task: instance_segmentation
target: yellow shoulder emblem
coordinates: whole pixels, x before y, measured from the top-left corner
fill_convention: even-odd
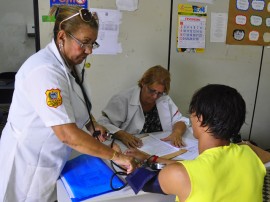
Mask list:
[[[62,98],[60,92],[62,91],[58,89],[51,89],[49,90],[48,90],[45,92],[46,96],[46,102],[49,107],[53,107],[56,108],[62,104]]]

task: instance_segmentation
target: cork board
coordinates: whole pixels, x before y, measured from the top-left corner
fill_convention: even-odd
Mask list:
[[[226,43],[236,45],[251,45],[270,46],[270,0],[230,0],[229,4],[228,19],[227,34]]]

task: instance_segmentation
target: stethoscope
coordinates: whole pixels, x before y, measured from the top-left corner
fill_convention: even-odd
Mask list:
[[[59,45],[59,52],[62,58],[65,63],[65,64],[71,71],[72,76],[75,78],[75,81],[79,86],[82,92],[86,106],[89,117],[90,123],[92,127],[93,131],[93,132],[92,136],[97,139],[99,138],[97,137],[101,134],[100,131],[96,131],[94,125],[91,113],[92,105],[86,93],[85,89],[83,85],[84,79],[85,70],[86,58],[85,58],[83,66],[81,73],[81,81],[79,78],[76,72],[75,68],[71,68],[66,59],[62,53],[62,49],[63,45],[61,42]]]
[[[84,60],[84,64],[81,73],[81,81],[79,78],[77,74],[75,69],[70,67],[66,59],[63,55],[62,53],[62,49],[63,45],[61,46],[59,43],[59,50],[60,54],[64,61],[66,65],[71,71],[72,76],[75,78],[75,81],[79,86],[82,92],[84,98],[88,113],[90,121],[92,127],[94,132],[93,132],[92,136],[97,139],[100,134],[100,131],[96,131],[94,125],[91,115],[91,111],[92,105],[86,93],[85,89],[83,85],[84,79],[86,59]],[[123,186],[119,187],[114,187],[113,184],[113,179],[118,175],[126,175],[125,169],[118,165],[112,161],[111,162],[111,166],[114,172],[114,173],[111,177],[110,181],[110,185],[112,189],[112,190],[117,191],[122,189],[127,186],[127,181]],[[111,133],[107,133],[107,137],[108,139],[112,139],[111,145],[110,145],[112,149],[115,139]],[[116,166],[122,170],[124,171],[117,171],[114,166]]]
[[[72,70],[71,72],[74,77],[76,82],[80,87],[84,98],[89,116],[91,124],[94,130],[93,137],[98,138],[99,134],[100,136],[100,131],[96,131],[94,127],[93,120],[92,120],[90,111],[92,107],[92,105],[87,95],[83,85],[85,69],[84,70],[85,65],[86,59],[85,59],[82,71],[81,72],[81,82],[77,74]],[[122,170],[123,170],[125,171],[126,170],[112,161],[111,162],[111,166],[114,172],[114,173],[111,177],[110,181],[110,185],[112,189],[112,190],[117,191],[122,189],[127,186],[127,181],[123,186],[119,187],[114,187],[113,184],[113,179],[118,175],[126,175],[126,172],[121,171],[117,171],[114,166],[116,166]],[[115,140],[112,135],[113,134],[108,133],[107,135],[110,135],[110,138],[112,138],[111,147],[112,149]]]
[[[83,68],[81,72],[82,77],[81,82],[77,74],[72,69],[71,74],[74,76],[75,80],[75,81],[79,86],[82,92],[86,105],[90,121],[93,131],[92,137],[93,136],[95,138],[99,138],[97,137],[101,134],[100,131],[96,131],[94,125],[91,113],[92,105],[87,95],[83,85],[84,80],[85,66],[84,68],[86,60],[87,59],[85,59]]]

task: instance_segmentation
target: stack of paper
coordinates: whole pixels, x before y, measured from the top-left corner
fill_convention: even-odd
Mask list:
[[[96,196],[113,191],[110,185],[110,181],[113,174],[113,172],[110,167],[99,158],[87,155],[81,155],[68,161],[65,166],[60,176],[61,179],[72,201],[79,201],[87,199]],[[124,185],[124,183],[121,179],[116,176],[114,176],[113,181],[113,185],[115,189]]]
[[[197,157],[198,155],[198,142],[195,138],[191,138],[192,134],[192,133],[191,129],[187,129],[185,134],[184,135],[183,140],[186,145],[185,147],[181,147],[179,148],[172,146],[170,141],[166,142],[159,140],[162,138],[164,138],[168,136],[171,132],[159,132],[146,134],[141,138],[143,142],[143,146],[139,149],[142,151],[151,155],[155,155],[159,156],[164,157],[171,154],[171,155],[175,154],[172,158],[175,160],[184,160],[193,159]]]
[[[151,155],[163,156],[165,155],[179,151],[179,148],[174,147],[168,143],[160,140],[160,139],[151,134],[150,134],[147,136],[142,138],[143,146],[140,148],[138,148],[142,151]]]

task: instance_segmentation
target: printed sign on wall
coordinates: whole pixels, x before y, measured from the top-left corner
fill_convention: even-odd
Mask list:
[[[270,46],[270,0],[230,0],[229,9],[227,30],[227,34],[226,43],[234,45],[255,45]]]
[[[62,4],[73,5],[82,6],[84,8],[88,8],[87,1],[88,0],[50,0],[50,7],[52,7],[54,5],[64,5]]]
[[[50,7],[51,7],[55,5],[65,5],[80,6],[84,8],[88,8],[88,0],[50,0]],[[46,15],[42,15],[42,22],[55,22],[55,16]]]

